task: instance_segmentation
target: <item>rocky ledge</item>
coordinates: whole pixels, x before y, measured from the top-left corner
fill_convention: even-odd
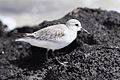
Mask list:
[[[52,21],[45,21],[36,26],[35,26],[31,28],[29,26],[25,26],[22,28],[18,28],[10,32],[6,32],[5,33],[4,28],[8,26],[2,24],[2,22],[0,22],[0,80],[119,80],[120,78],[120,26],[120,14],[116,12],[112,11],[107,11],[99,9],[79,8],[77,8],[60,19]],[[63,23],[72,18],[78,19],[81,22],[83,27],[91,33],[92,34],[87,34],[83,32],[78,32],[78,34],[77,39],[73,41],[70,45],[62,49],[56,51],[56,55],[59,60],[69,62],[68,66],[63,66],[56,64],[52,56],[51,55],[51,50],[49,53],[49,61],[50,62],[46,63],[45,56],[46,49],[35,47],[30,45],[30,44],[22,42],[15,42],[15,39],[18,38],[11,33],[16,32],[20,32],[24,33],[26,32],[30,32],[30,33],[42,28],[48,26],[55,24]]]

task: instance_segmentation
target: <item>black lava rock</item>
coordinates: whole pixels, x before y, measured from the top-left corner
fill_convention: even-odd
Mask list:
[[[77,8],[60,19],[52,21],[45,21],[40,24],[39,25],[32,28],[27,27],[16,29],[11,32],[7,33],[11,35],[8,36],[7,34],[3,35],[1,35],[0,40],[0,80],[120,80],[120,28],[120,14],[116,12],[112,11],[106,11],[99,9],[79,8]],[[45,55],[46,49],[35,47],[30,45],[30,44],[23,42],[15,42],[16,37],[10,33],[17,32],[24,32],[22,33],[29,32],[33,32],[42,28],[45,27],[55,24],[63,23],[72,18],[78,19],[82,24],[82,28],[83,27],[91,33],[92,34],[88,34],[83,32],[78,32],[78,34],[77,39],[72,42],[71,44],[64,48],[56,51],[55,53],[59,60],[63,61],[67,61],[70,63],[66,66],[62,66],[55,63],[54,60],[51,55],[51,50],[49,53],[49,62],[46,62],[45,57]],[[5,32],[2,32],[2,25],[0,22],[0,34]]]

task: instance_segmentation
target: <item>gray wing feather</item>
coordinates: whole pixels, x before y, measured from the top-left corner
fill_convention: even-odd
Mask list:
[[[65,34],[65,30],[66,26],[65,25],[61,25],[57,26],[59,25],[56,25],[52,26],[45,28],[42,29],[33,33],[34,37],[39,40],[50,40],[51,41],[52,40],[53,41],[58,39],[64,36]]]

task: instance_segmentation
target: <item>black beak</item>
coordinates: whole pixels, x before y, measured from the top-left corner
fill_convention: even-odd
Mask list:
[[[86,32],[88,34],[90,34],[88,31],[83,28],[81,29]]]

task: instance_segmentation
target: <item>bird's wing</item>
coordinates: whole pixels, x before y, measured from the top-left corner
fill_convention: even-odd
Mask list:
[[[34,39],[43,40],[54,41],[58,40],[63,37],[65,36],[65,30],[68,28],[66,26],[61,24],[62,25],[56,25],[47,27],[37,31],[31,34],[33,35],[32,38],[34,35]]]

